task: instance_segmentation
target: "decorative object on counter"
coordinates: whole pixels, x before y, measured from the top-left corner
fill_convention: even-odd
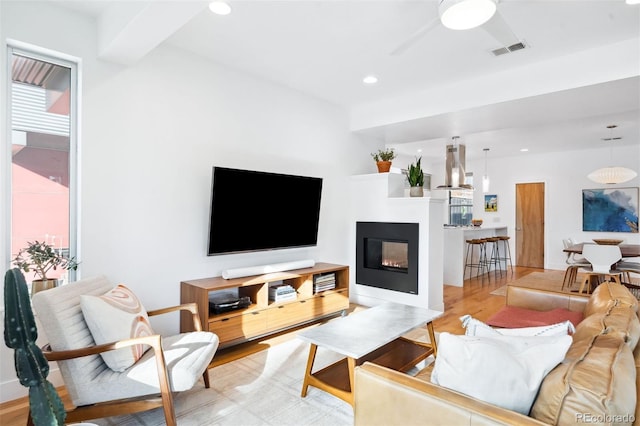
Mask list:
[[[16,256],[12,261],[16,267],[26,273],[33,272],[40,278],[32,280],[31,296],[40,291],[56,287],[58,284],[58,279],[51,279],[47,277],[47,273],[52,269],[57,271],[57,267],[68,270],[76,270],[79,264],[74,257],[66,257],[63,253],[61,249],[57,250],[44,242],[37,241],[27,243],[27,247],[20,250]]]
[[[596,189],[583,189],[582,194],[583,218],[583,231],[638,233],[638,196],[639,192],[637,187],[632,187],[628,188]]]
[[[489,192],[490,181],[487,170],[487,157],[488,151],[491,149],[487,148],[484,148],[483,150],[485,154],[485,167],[484,174],[482,180],[482,190],[485,194]]]
[[[618,245],[624,242],[624,240],[620,239],[593,239],[594,242],[599,245]]]
[[[4,294],[5,324],[4,334],[5,346],[14,349],[15,365],[17,376],[22,385],[29,388],[29,397],[30,417],[35,425],[65,425],[66,413],[62,401],[55,388],[46,378],[49,373],[49,364],[41,350],[36,344],[37,330],[25,279],[18,268],[13,268],[5,273]]]
[[[496,194],[489,194],[484,196],[484,202],[485,212],[496,212],[498,211],[498,207],[497,196]]]
[[[626,182],[636,177],[637,173],[630,169],[623,167],[610,165],[610,166],[598,169],[590,173],[587,177],[592,181],[603,184],[617,184]],[[614,125],[610,125],[606,127],[611,130],[609,138],[603,138],[602,140],[610,143],[610,164],[613,164],[613,147],[614,141],[621,140],[623,137],[613,137],[613,130],[618,126]]]
[[[376,163],[379,173],[384,173],[389,172],[392,162],[392,160],[397,156],[393,148],[386,149],[380,149],[375,153],[370,153]]]
[[[483,221],[483,219],[472,219],[471,221],[472,225],[476,227],[480,227],[482,225]]]
[[[406,174],[410,187],[410,197],[422,197],[424,194],[423,190],[424,184],[424,173],[421,168],[421,157],[416,158],[416,162],[409,164]]]

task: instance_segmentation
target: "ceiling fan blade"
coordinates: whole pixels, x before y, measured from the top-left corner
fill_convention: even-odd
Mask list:
[[[441,18],[437,17],[432,20],[417,30],[414,34],[401,44],[392,51],[390,53],[391,56],[396,56],[402,54],[429,32],[438,25],[440,24],[440,19]]]
[[[502,47],[508,47],[518,43],[520,43],[520,41],[504,19],[500,12],[496,11],[492,18],[480,27],[483,29],[500,43]]]

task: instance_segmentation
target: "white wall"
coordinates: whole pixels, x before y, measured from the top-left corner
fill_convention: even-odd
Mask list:
[[[515,157],[488,158],[488,173],[490,177],[490,194],[498,194],[498,212],[485,212],[483,206],[484,197],[481,186],[481,177],[484,173],[484,157],[473,162],[467,158],[466,171],[475,172],[474,217],[483,219],[486,226],[507,226],[512,239],[512,255],[515,256],[515,185],[519,183],[545,182],[545,269],[566,269],[566,255],[562,251],[562,239],[570,237],[580,241],[590,241],[594,238],[617,238],[624,239],[626,243],[640,244],[640,233],[582,232],[582,189],[621,187],[640,187],[640,177],[623,184],[606,186],[594,183],[587,178],[588,173],[596,169],[609,166],[610,148],[599,149],[559,152],[549,155],[537,155],[531,152]],[[635,141],[635,145],[615,146],[614,153],[615,164],[640,172],[640,139]],[[444,182],[444,163],[427,165],[424,172],[433,172],[432,188]]]
[[[185,52],[161,47],[132,67],[117,66],[96,59],[95,25],[92,21],[45,2],[1,2],[2,41],[8,38],[77,56],[82,59],[83,71],[81,181],[81,234],[80,272],[83,277],[105,274],[115,283],[124,283],[132,288],[148,309],[179,304],[179,281],[218,275],[226,268],[308,258],[335,263],[348,263],[348,215],[343,212],[348,204],[346,187],[350,176],[370,171],[372,164],[369,153],[378,149],[378,144],[351,134],[345,112],[330,104],[225,68]],[[211,257],[206,256],[211,177],[211,168],[215,165],[324,177],[318,247]],[[2,344],[0,380],[2,401],[17,398],[21,388],[16,383],[10,352]],[[166,320],[152,323],[161,333],[178,331],[178,317],[171,314]],[[238,196],[248,196],[262,189],[259,182]],[[1,242],[9,240],[6,229],[2,228]],[[11,256],[3,246],[2,258],[7,261]],[[6,68],[6,57],[3,53],[1,67]]]
[[[356,222],[414,223],[419,225],[418,246],[418,291],[416,295],[359,284],[356,281],[356,250],[350,251],[350,299],[356,303],[367,306],[372,306],[388,301],[436,310],[444,312],[443,285],[443,217],[443,200],[424,197],[410,197],[405,194],[403,183],[406,178],[402,175],[393,173],[371,174],[355,176],[350,180],[351,222],[349,237],[352,247],[356,247]]]

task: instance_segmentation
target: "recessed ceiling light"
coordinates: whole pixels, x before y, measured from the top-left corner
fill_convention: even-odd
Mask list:
[[[527,148],[523,148],[519,150],[522,152],[527,152],[530,150]]]
[[[372,85],[377,83],[378,82],[378,78],[374,75],[368,75],[363,78],[363,83],[368,85]]]
[[[418,154],[419,153],[422,153],[422,149],[417,149]]]
[[[226,15],[230,14],[231,10],[230,6],[227,2],[223,1],[215,0],[217,1],[212,1],[209,5],[209,9],[214,13],[220,15]]]
[[[640,0],[626,0],[626,4],[631,5],[633,5],[640,4]]]

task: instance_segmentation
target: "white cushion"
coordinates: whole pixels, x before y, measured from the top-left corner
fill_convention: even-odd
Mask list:
[[[83,315],[96,344],[110,343],[131,338],[146,336],[154,334],[146,311],[134,293],[124,285],[120,284],[108,292],[100,296],[80,295],[80,303]],[[114,371],[121,372],[130,367],[149,349],[149,345],[136,345],[115,350],[101,353],[104,362]]]
[[[502,335],[507,336],[548,336],[574,334],[575,328],[570,321],[566,321],[550,325],[542,326],[518,328],[494,328],[487,324],[468,315],[463,315],[460,319],[465,330],[465,335],[470,336],[498,336]]]
[[[504,336],[500,335],[488,337],[454,335],[443,331],[439,336],[438,353],[431,379],[434,383],[495,405],[528,415],[543,378],[558,364],[563,360],[573,338],[567,335],[526,337],[520,336]]]

